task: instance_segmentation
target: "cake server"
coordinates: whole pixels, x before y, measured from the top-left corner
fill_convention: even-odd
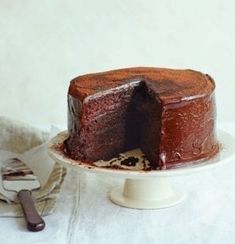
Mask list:
[[[44,221],[38,213],[36,209],[31,195],[31,191],[40,188],[40,183],[37,178],[33,173],[31,169],[25,165],[22,161],[16,158],[12,158],[5,161],[1,169],[2,179],[2,183],[5,190],[10,191],[14,191],[21,205],[27,225],[28,230],[33,231],[40,231],[44,229],[45,225]]]

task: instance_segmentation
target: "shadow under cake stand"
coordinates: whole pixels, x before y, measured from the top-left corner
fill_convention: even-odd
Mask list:
[[[48,147],[48,153],[51,158],[62,164],[66,167],[71,167],[78,170],[92,173],[116,176],[125,178],[124,186],[114,188],[110,193],[110,200],[114,203],[124,207],[139,209],[159,209],[173,206],[181,202],[185,199],[185,194],[175,191],[169,179],[170,177],[177,176],[199,172],[206,169],[209,169],[218,165],[222,165],[226,162],[230,161],[235,158],[235,139],[229,134],[221,130],[218,130],[218,139],[221,145],[220,152],[213,158],[209,160],[189,163],[177,168],[164,170],[153,170],[147,171],[145,170],[147,162],[141,150],[137,149],[126,152],[118,155],[119,156],[108,161],[97,161],[92,165],[79,161],[71,159],[66,156],[61,148],[64,141],[68,136],[67,132],[62,132],[50,140]]]

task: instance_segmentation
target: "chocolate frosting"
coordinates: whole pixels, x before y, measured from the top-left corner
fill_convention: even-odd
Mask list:
[[[83,75],[72,80],[69,89],[69,94],[82,100],[89,96],[107,91],[109,89],[115,88],[126,84],[141,81],[145,81],[158,97],[162,100],[163,104],[174,103],[178,101],[195,99],[207,95],[213,91],[215,87],[215,84],[213,80],[209,75],[196,71],[188,69],[186,70],[181,70],[161,68],[145,67],[136,67],[134,68],[129,68],[97,73]]]

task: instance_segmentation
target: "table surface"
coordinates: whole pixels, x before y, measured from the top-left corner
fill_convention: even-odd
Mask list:
[[[235,181],[235,166],[234,162],[229,162],[225,166],[216,168],[196,174],[172,178],[173,182],[177,188],[188,193],[188,198],[182,203],[172,208],[157,210],[138,210],[122,208],[111,203],[108,198],[108,193],[113,187],[122,183],[122,179],[109,177],[105,178],[91,174],[79,174],[78,172],[70,170],[68,173],[59,198],[54,213],[45,217],[46,225],[45,231],[34,233],[28,232],[25,227],[24,219],[20,218],[0,218],[0,243],[10,244],[19,243],[19,240],[24,243],[48,243],[52,244],[73,243],[162,243],[208,243],[235,243],[235,193],[234,189]],[[219,128],[223,129],[235,137],[235,123],[220,123]]]

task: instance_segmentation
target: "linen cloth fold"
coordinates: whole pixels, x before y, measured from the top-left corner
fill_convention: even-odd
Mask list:
[[[15,157],[24,162],[33,172],[37,176],[40,183],[40,188],[31,192],[34,199],[36,208],[41,215],[47,215],[53,212],[57,198],[59,197],[59,193],[66,173],[66,169],[58,163],[49,158],[47,154],[47,143],[50,137],[57,133],[56,128],[53,128],[50,133],[35,128],[25,123],[1,116],[0,117],[0,170],[3,162],[7,159]],[[19,217],[24,216],[19,203],[18,203],[14,192],[5,190],[2,183],[2,177],[0,173],[0,216],[9,217]]]

